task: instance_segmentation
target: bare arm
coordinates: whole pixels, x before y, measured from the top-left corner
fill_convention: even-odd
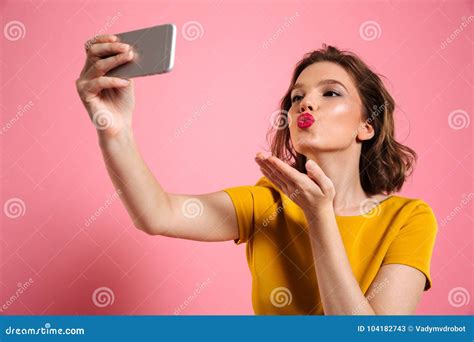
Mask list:
[[[140,154],[131,132],[112,139],[99,139],[102,152],[109,175],[117,189],[120,189],[122,200],[136,227],[151,235],[158,235],[202,241],[224,241],[238,238],[238,227],[234,206],[229,196],[223,191],[197,195],[170,194],[163,189],[145,163]]]
[[[100,148],[110,177],[135,226],[139,229],[151,235],[158,235],[204,241],[223,241],[238,238],[238,226],[233,204],[229,196],[223,191],[199,195],[187,195],[169,194],[165,192],[145,163],[134,139],[132,127],[132,117],[135,101],[133,80],[123,80],[119,78],[104,76],[108,71],[133,59],[129,46],[118,41],[115,35],[103,35],[92,39],[86,43],[86,60],[80,76],[76,81],[77,90],[90,118],[97,130]]]

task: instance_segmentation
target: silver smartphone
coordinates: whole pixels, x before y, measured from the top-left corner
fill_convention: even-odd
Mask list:
[[[134,52],[134,56],[132,60],[113,69],[106,73],[106,76],[125,78],[130,78],[165,73],[171,71],[174,65],[174,59],[176,39],[176,26],[173,24],[164,24],[122,33],[114,34],[118,37],[118,41],[129,44]]]

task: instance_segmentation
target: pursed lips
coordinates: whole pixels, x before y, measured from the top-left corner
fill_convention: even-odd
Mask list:
[[[298,114],[297,120],[297,124],[299,128],[307,128],[311,126],[314,122],[315,120],[313,116],[310,113],[306,112],[299,115]]]

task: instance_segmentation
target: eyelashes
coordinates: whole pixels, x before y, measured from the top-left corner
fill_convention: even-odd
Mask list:
[[[326,91],[323,95],[323,96],[327,96],[325,95],[330,93],[337,94],[334,96],[328,96],[330,97],[334,97],[341,96],[338,92],[330,90],[331,91]],[[294,103],[295,102],[297,98],[302,98],[302,96],[298,95],[296,95],[291,98],[291,103]]]

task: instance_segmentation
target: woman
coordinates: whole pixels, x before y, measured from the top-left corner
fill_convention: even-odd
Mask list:
[[[254,186],[238,186],[207,194],[197,195],[174,194],[165,192],[146,165],[140,154],[132,133],[132,116],[134,105],[133,81],[103,76],[107,71],[132,59],[133,55],[128,45],[118,42],[116,36],[105,35],[88,42],[86,63],[76,84],[81,98],[97,129],[99,144],[110,176],[116,188],[121,190],[122,200],[136,227],[149,234],[204,241],[221,241],[234,240],[236,244],[246,243],[247,258],[253,279],[252,301],[256,314],[413,314],[423,292],[431,287],[430,262],[437,231],[437,223],[431,207],[422,200],[394,195],[402,187],[416,160],[416,152],[394,140],[394,101],[379,78],[355,55],[330,46],[309,53],[297,64],[288,90],[282,99],[276,132],[271,143],[272,156],[266,157],[259,153],[255,159],[264,175]],[[189,215],[186,208],[196,203],[204,208],[201,216]]]

